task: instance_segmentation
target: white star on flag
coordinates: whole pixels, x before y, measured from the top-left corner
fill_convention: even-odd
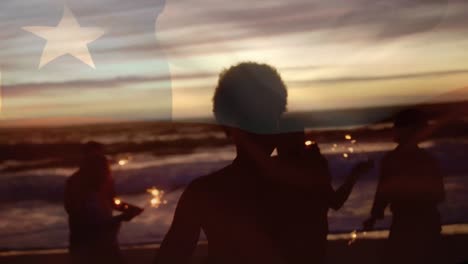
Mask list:
[[[34,26],[23,27],[23,29],[32,33],[48,41],[44,48],[40,62],[39,68],[41,68],[48,63],[57,58],[64,55],[69,54],[80,60],[90,66],[96,68],[87,45],[100,37],[104,34],[104,30],[96,27],[90,28],[85,28],[80,26],[70,9],[65,7],[62,19],[56,27]]]

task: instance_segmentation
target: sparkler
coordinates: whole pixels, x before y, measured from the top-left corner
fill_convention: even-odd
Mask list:
[[[351,138],[353,137],[349,134],[347,134],[344,136],[345,140],[349,141],[354,140],[352,141],[356,141]],[[346,160],[349,156],[349,154],[345,152],[345,153],[342,154],[342,155]],[[350,153],[353,153],[354,151],[355,150],[351,147],[349,147],[347,148]]]
[[[157,208],[161,206],[167,204],[167,200],[163,199],[164,197],[164,191],[158,189],[154,187],[151,188],[146,190],[150,195],[151,193],[151,198],[149,201],[150,206],[154,208]],[[114,203],[118,208],[124,207],[126,210],[130,207],[119,198],[115,197],[114,199]]]
[[[339,146],[337,144],[333,144],[331,148],[331,151],[335,152],[337,147]]]
[[[131,160],[132,158],[131,156],[127,156],[127,157],[122,158],[117,161],[117,162],[120,166],[124,166],[128,164]]]
[[[351,239],[348,242],[348,246],[352,245],[357,239],[358,235],[356,230],[353,230],[350,234]]]
[[[152,198],[150,199],[150,203],[151,207],[157,208],[162,204],[167,204],[167,200],[163,199],[164,195],[164,191],[162,190],[158,190],[157,188],[153,187],[149,189],[147,189],[147,192],[151,194]]]
[[[354,140],[350,134],[346,134],[348,135],[345,135],[345,139],[351,143],[355,147],[351,146],[347,148],[347,149],[349,153],[354,153],[357,149],[359,153],[360,152],[358,148],[357,141],[355,138]],[[357,230],[353,230],[350,234],[350,239],[348,242],[348,246],[350,246],[354,243],[356,242],[360,235],[364,236],[368,233],[366,231],[362,232],[358,232]],[[343,153],[343,157],[346,158],[350,157],[349,156],[349,154],[347,153]]]
[[[350,246],[357,241],[357,240],[361,233],[364,237],[367,233],[366,231],[362,232],[358,232],[357,230],[353,230],[350,234],[350,240],[348,242],[348,246]]]
[[[119,198],[115,197],[114,200],[114,209],[116,209],[116,210],[130,215],[131,217],[130,219],[142,213],[144,209],[134,205],[124,202]]]
[[[349,158],[351,153],[355,153],[355,152],[357,149],[357,144],[356,146],[357,141],[355,138],[354,140],[351,134],[346,134],[344,137],[346,141],[350,143],[351,145],[345,149],[347,149],[347,152],[345,152],[341,155],[346,159]]]

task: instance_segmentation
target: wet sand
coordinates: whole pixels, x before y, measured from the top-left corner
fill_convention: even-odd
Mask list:
[[[378,263],[378,256],[384,244],[385,240],[381,239],[362,239],[357,241],[350,246],[348,244],[348,240],[335,240],[329,242],[329,248],[328,252],[327,263],[350,263],[371,264]],[[71,263],[68,254],[63,250],[58,250],[55,252],[46,253],[42,252],[20,252],[7,256],[0,257],[0,264],[27,264],[32,263],[65,264]],[[468,235],[451,235],[443,237],[443,243],[441,250],[444,257],[444,264],[449,264],[468,263]],[[153,263],[154,256],[158,249],[158,245],[147,245],[143,246],[138,246],[124,249],[123,252],[129,264],[134,263]],[[198,247],[192,263],[203,263],[206,257],[208,250],[206,243],[201,243]]]

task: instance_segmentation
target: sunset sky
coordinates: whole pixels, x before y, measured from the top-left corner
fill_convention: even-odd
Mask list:
[[[289,89],[288,111],[301,111],[379,106],[413,103],[468,99],[468,93],[458,93],[452,97],[444,95],[468,86],[468,1],[450,0],[383,0],[379,1],[361,0],[218,1],[212,0],[144,0],[133,1],[113,0],[94,1],[90,0],[66,1],[81,27],[98,27],[105,30],[105,35],[88,45],[96,70],[70,55],[60,57],[39,69],[39,63],[46,41],[21,28],[32,26],[57,26],[62,18],[64,1],[56,0],[37,0],[25,1],[3,0],[0,4],[0,64],[2,88],[2,110],[0,120],[3,124],[18,124],[36,121],[68,123],[98,120],[107,121],[118,120],[163,119],[170,117],[167,110],[172,108],[172,119],[211,116],[211,99],[219,72],[230,65],[246,60],[268,63],[278,68]],[[158,42],[151,42],[155,33]]]

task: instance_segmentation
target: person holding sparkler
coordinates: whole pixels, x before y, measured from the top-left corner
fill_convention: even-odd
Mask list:
[[[365,230],[369,230],[374,227],[376,220],[384,218],[384,209],[389,205],[393,216],[389,237],[383,258],[385,263],[440,263],[437,254],[440,250],[441,228],[440,216],[437,205],[443,201],[445,197],[443,178],[436,159],[418,145],[427,135],[427,120],[422,112],[410,108],[396,115],[394,126],[394,140],[399,144],[394,150],[385,155],[381,163],[381,172],[370,217],[363,224]]]
[[[70,231],[69,242],[69,247],[72,263],[76,264],[87,263],[124,263],[118,243],[117,237],[121,221],[128,221],[142,212],[134,208],[130,210],[121,210],[120,206],[124,204],[119,200],[115,200],[114,184],[109,165],[104,153],[102,145],[96,142],[89,142],[84,147],[82,164],[77,172],[67,179],[65,189],[65,208],[69,218],[69,227]],[[121,215],[113,216],[113,209],[124,211]]]
[[[336,191],[332,186],[330,172],[327,159],[321,154],[317,143],[311,140],[307,140],[304,131],[304,127],[298,120],[288,119],[282,119],[280,127],[283,132],[277,136],[278,164],[277,168],[276,186],[285,198],[276,202],[275,207],[271,208],[272,212],[278,211],[277,207],[281,208],[282,213],[272,219],[272,226],[284,226],[285,228],[277,229],[274,233],[274,237],[290,263],[305,263],[305,259],[309,260],[308,263],[323,263],[326,257],[328,226],[328,208],[339,210],[348,198],[355,184],[361,175],[368,172],[373,166],[373,161],[360,162],[354,166],[342,185]]]

